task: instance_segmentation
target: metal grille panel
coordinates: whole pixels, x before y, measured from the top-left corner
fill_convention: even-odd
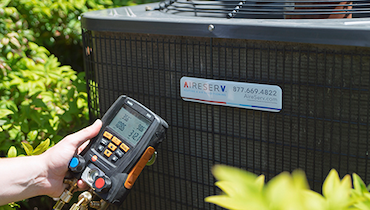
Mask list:
[[[123,209],[217,209],[219,208],[202,200],[206,197],[218,193],[210,170],[213,165],[218,163],[230,165],[246,169],[257,174],[263,173],[269,179],[283,171],[291,171],[299,167],[306,172],[311,188],[319,192],[323,181],[331,168],[337,169],[341,176],[355,172],[363,178],[365,183],[369,183],[368,162],[369,116],[370,48],[306,44],[282,42],[171,36],[88,31],[84,31],[85,64],[89,89],[89,104],[91,120],[100,117],[120,94],[125,94],[143,103],[167,121],[170,126],[166,139],[159,149],[159,158],[154,166],[146,168],[136,183],[134,189],[123,205]],[[183,101],[180,96],[179,81],[182,76],[277,85],[283,89],[283,108],[281,112],[275,113],[203,104]]]
[[[268,18],[275,19],[315,19],[338,18],[350,18],[369,17],[369,2],[365,0],[356,0],[352,1],[340,0],[271,0],[246,0],[242,1],[228,0],[209,0],[205,1],[201,0],[196,1],[178,0],[162,0],[157,9],[167,13],[183,16],[211,17],[222,18],[241,18],[264,19]]]

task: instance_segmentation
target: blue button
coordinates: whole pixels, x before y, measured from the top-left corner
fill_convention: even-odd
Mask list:
[[[79,162],[78,158],[74,157],[73,157],[70,162],[70,164],[69,164],[71,168],[74,168],[78,166]]]

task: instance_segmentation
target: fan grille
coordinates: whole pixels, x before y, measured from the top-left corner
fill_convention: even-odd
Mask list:
[[[313,19],[336,18],[349,18],[370,17],[370,2],[362,0],[347,1],[341,0],[327,0],[323,1],[311,0],[294,1],[290,0],[277,0],[273,1],[265,0],[258,0],[236,1],[232,0],[212,1],[165,0],[161,2],[158,9],[165,12],[180,15],[189,15],[205,17],[234,18],[241,18],[288,19]]]

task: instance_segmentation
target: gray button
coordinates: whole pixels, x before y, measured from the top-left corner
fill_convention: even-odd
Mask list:
[[[117,149],[116,154],[119,158],[122,158],[123,154],[124,155],[123,151],[119,150],[118,151]]]

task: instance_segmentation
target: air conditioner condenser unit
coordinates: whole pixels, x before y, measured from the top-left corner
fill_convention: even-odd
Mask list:
[[[167,137],[159,149],[157,163],[142,173],[124,204],[127,209],[219,209],[215,205],[204,202],[204,198],[218,193],[211,170],[214,164],[225,164],[245,169],[258,174],[265,174],[268,180],[283,171],[292,171],[299,168],[305,171],[312,189],[320,192],[323,180],[333,167],[343,176],[355,172],[366,182],[370,183],[369,163],[370,73],[370,19],[365,16],[366,2],[352,2],[350,7],[334,15],[351,13],[352,18],[328,19],[294,19],[296,14],[312,14],[321,9],[295,11],[301,7],[297,2],[287,1],[268,2],[204,1],[169,1],[165,2],[96,11],[86,13],[81,17],[83,32],[86,76],[88,85],[89,105],[91,120],[101,117],[119,95],[125,94],[144,104],[167,121],[170,126]],[[324,14],[331,14],[324,9]]]

